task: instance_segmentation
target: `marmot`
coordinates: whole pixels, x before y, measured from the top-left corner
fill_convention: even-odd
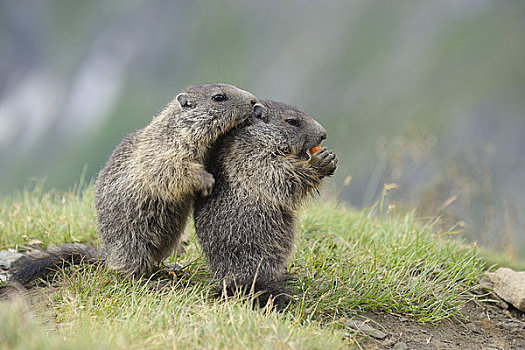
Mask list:
[[[18,269],[13,277],[24,284],[47,273],[65,261],[78,264],[82,259],[90,261],[104,259],[110,267],[128,276],[138,277],[152,273],[156,268],[176,247],[197,193],[206,196],[210,194],[214,185],[214,178],[204,167],[205,157],[212,144],[221,136],[250,118],[254,108],[260,108],[254,95],[231,85],[223,84],[203,84],[189,87],[175,97],[159,115],[153,118],[149,125],[127,136],[116,148],[99,174],[95,184],[94,196],[97,221],[97,231],[103,243],[102,253],[98,254],[92,249],[69,247]]]
[[[326,138],[326,131],[320,124],[307,114],[293,107],[273,101],[260,101],[264,108],[256,110],[250,124],[234,131],[220,140],[210,155],[208,166],[216,181],[211,196],[196,199],[194,207],[195,230],[206,258],[216,278],[221,281],[219,287],[230,295],[238,289],[250,290],[253,286],[255,291],[261,293],[257,300],[260,306],[265,306],[271,294],[274,298],[275,305],[279,308],[287,304],[290,299],[282,288],[287,262],[294,245],[295,225],[298,208],[307,195],[316,191],[323,178],[334,173],[338,159],[333,152],[323,147],[310,157],[308,151]]]

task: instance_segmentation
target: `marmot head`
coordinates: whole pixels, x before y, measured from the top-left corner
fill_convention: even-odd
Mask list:
[[[212,116],[212,119],[220,119],[227,115],[242,115],[246,120],[246,110],[251,111],[257,100],[255,96],[249,92],[228,84],[218,83],[212,83],[208,84],[202,84],[189,86],[175,97],[178,104],[178,109],[183,111],[188,110],[201,110]]]
[[[247,128],[254,130],[257,138],[268,146],[274,146],[276,151],[286,154],[293,154],[300,158],[308,159],[309,155],[308,150],[318,145],[326,138],[327,134],[323,126],[310,116],[294,107],[282,103],[269,100],[264,100],[256,104],[254,108],[253,116],[250,122],[252,126]],[[264,123],[264,127],[256,124]]]
[[[170,116],[178,119],[178,121],[183,123],[189,134],[194,135],[196,139],[207,143],[215,140],[220,136],[234,127],[244,122],[252,116],[253,108],[257,101],[256,97],[252,94],[236,87],[232,85],[220,83],[209,83],[190,86],[177,95],[170,105],[175,112]]]

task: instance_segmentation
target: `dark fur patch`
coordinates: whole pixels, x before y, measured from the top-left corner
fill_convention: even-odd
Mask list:
[[[73,265],[79,265],[85,263],[92,263],[103,260],[99,251],[95,248],[82,246],[76,247],[68,245],[67,247],[58,247],[57,252],[46,251],[43,257],[32,259],[26,259],[17,266],[13,274],[12,279],[24,285],[27,285],[34,280],[47,277],[51,273],[66,266]]]
[[[287,261],[293,249],[297,211],[302,201],[309,195],[316,192],[323,178],[331,174],[327,169],[335,170],[335,155],[330,151],[325,160],[314,157],[310,160],[303,158],[304,150],[319,144],[326,136],[326,130],[311,117],[295,108],[284,104],[271,101],[260,101],[264,106],[264,121],[254,117],[251,123],[227,134],[214,145],[206,169],[213,173],[216,181],[211,197],[197,198],[194,205],[195,230],[207,260],[215,277],[219,282],[218,295],[254,294],[256,304],[264,308],[271,299],[278,310],[289,304],[292,299],[285,288],[286,279],[290,276],[285,273]],[[293,125],[285,121],[293,117],[299,121]]]
[[[264,280],[266,281],[257,281],[254,283],[247,285],[240,285],[234,284],[224,285],[220,284],[217,288],[215,296],[219,298],[243,295],[250,297],[253,297],[253,306],[263,308],[267,307],[271,298],[272,301],[272,307],[277,310],[284,310],[293,300],[291,294],[287,289],[283,288],[282,282],[280,281]]]

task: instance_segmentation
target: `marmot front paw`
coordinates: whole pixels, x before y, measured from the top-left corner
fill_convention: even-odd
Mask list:
[[[215,182],[213,175],[207,172],[204,172],[201,177],[201,181],[198,185],[197,191],[204,197],[211,195]]]
[[[338,159],[336,155],[332,150],[329,150],[325,147],[323,147],[312,155],[312,160],[321,171],[322,175],[327,176],[331,175],[335,172]]]

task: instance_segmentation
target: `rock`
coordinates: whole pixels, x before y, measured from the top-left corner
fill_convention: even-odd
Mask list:
[[[508,308],[508,304],[503,300],[494,292],[493,288],[494,286],[489,277],[485,275],[482,275],[479,279],[478,281],[479,285],[479,289],[475,289],[473,293],[480,295],[484,295],[488,294],[492,300],[494,300],[496,305],[501,308],[505,310],[509,309]]]
[[[16,261],[23,257],[24,255],[20,253],[13,249],[10,249],[6,250],[0,251],[0,268],[6,270],[8,270],[12,268]]]
[[[23,259],[28,259],[27,257],[13,249],[6,250],[0,251],[0,282],[6,282],[10,277],[10,272],[16,265],[18,263]]]
[[[365,335],[373,337],[373,338],[381,340],[386,338],[389,335],[375,328],[370,325],[365,321],[350,320],[345,324],[350,328],[356,330]]]
[[[481,334],[482,333],[482,329],[476,325],[477,324],[471,322],[466,324],[465,327],[472,332],[477,334]]]
[[[183,271],[183,266],[177,262],[173,262],[175,263],[171,263],[167,266],[169,270],[171,270],[176,273],[182,273]]]
[[[494,273],[485,273],[490,279],[493,284],[494,292],[501,298],[521,311],[525,312],[525,271],[517,272],[509,268],[498,268]]]
[[[393,348],[395,350],[408,350],[408,347],[406,343],[402,342],[399,342],[395,344]]]
[[[513,320],[506,320],[508,321],[499,322],[497,325],[501,328],[502,328],[513,331],[514,330],[520,330],[524,328],[525,328],[524,324],[521,323],[521,322]]]
[[[9,278],[9,276],[7,272],[2,270],[0,270],[0,282],[6,282]]]

